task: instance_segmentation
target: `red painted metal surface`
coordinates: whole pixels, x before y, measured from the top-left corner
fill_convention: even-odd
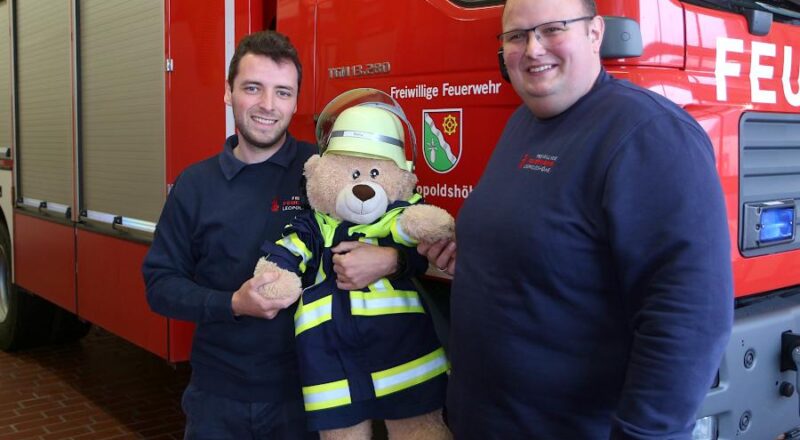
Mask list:
[[[630,18],[639,22],[643,41],[643,53],[640,57],[616,60],[606,60],[605,65],[644,66],[649,66],[683,68],[684,62],[684,45],[683,12],[682,4],[677,0],[636,0],[630,1],[608,0],[597,0],[598,14],[606,16],[618,16]]]
[[[72,227],[17,212],[14,212],[14,254],[15,280],[17,285],[50,301],[71,312],[76,313],[75,263],[75,235]]]
[[[189,361],[195,325],[193,323],[171,319],[168,320],[169,348],[169,355],[168,360],[171,362]]]
[[[341,92],[357,87],[374,87],[391,94],[399,101],[415,130],[418,140],[422,140],[423,110],[459,109],[463,120],[457,121],[460,137],[463,142],[458,164],[450,173],[438,173],[426,165],[419,150],[416,172],[428,201],[456,212],[481,173],[506,117],[519,101],[509,84],[503,82],[497,69],[495,36],[498,32],[501,10],[499,6],[467,9],[458,7],[445,0],[433,0],[422,2],[389,2],[351,1],[345,6],[334,0],[320,0],[315,13],[314,5],[303,2],[299,5],[287,1],[278,3],[279,30],[287,33],[301,48],[304,66],[312,65],[316,73],[313,107],[305,100],[300,104],[293,128],[300,137],[313,138],[313,114],[320,112],[326,103]],[[366,68],[370,65],[391,65],[390,74],[331,79],[329,68]],[[442,96],[445,87],[452,91],[464,85],[485,86],[493,93],[467,96]],[[409,91],[439,89],[438,98],[410,97]],[[316,47],[316,56],[304,48]],[[317,27],[308,21],[316,15]],[[396,26],[400,22],[409,24],[405,26]]]
[[[733,264],[737,297],[764,292],[800,283],[800,252],[794,251],[749,258],[742,257],[738,250],[739,158],[739,140],[737,136],[740,116],[747,111],[797,113],[800,107],[800,37],[795,26],[774,22],[769,35],[762,37],[750,35],[744,16],[702,8],[686,3],[687,70],[691,78],[687,86],[692,92],[692,99],[697,105],[716,110],[717,114],[709,120],[716,120],[710,133],[717,149],[718,169],[727,201],[731,228]],[[771,52],[773,56],[762,55]]]
[[[277,16],[277,29],[287,34],[298,49],[304,69],[298,111],[290,128],[296,137],[313,141],[314,117],[331,98],[354,87],[374,87],[385,91],[399,100],[411,122],[419,142],[416,172],[427,200],[457,213],[464,198],[479,178],[508,116],[520,102],[510,85],[501,79],[497,67],[495,35],[500,31],[501,5],[465,9],[448,0],[377,2],[373,0],[235,0],[232,29],[236,40],[250,32],[269,27]],[[599,14],[631,17],[641,24],[645,54],[635,59],[606,60],[606,66],[613,74],[660,93],[686,108],[708,132],[714,144],[719,172],[727,203],[737,297],[797,284],[800,265],[797,251],[745,259],[738,254],[738,123],[743,111],[797,112],[800,99],[800,49],[791,54],[787,47],[800,48],[800,33],[777,22],[768,38],[750,36],[742,16],[685,4],[677,0],[598,0]],[[15,219],[15,265],[18,284],[74,312],[90,320],[173,362],[188,359],[194,325],[166,319],[149,312],[139,268],[147,246],[74,228],[16,212]],[[166,74],[166,182],[171,184],[185,167],[218,152],[225,133],[225,108],[222,100],[227,66],[225,60],[225,9],[221,1],[199,7],[192,0],[165,1],[166,56],[174,60],[174,70]],[[436,170],[424,160],[430,149],[424,142],[425,114],[446,130],[458,161],[448,170]],[[339,75],[340,71],[362,72],[376,68],[383,72],[375,75]],[[720,59],[720,40],[728,50]],[[720,73],[720,62],[728,70]]]
[[[420,142],[416,170],[425,199],[457,214],[465,191],[477,182],[506,120],[519,101],[509,84],[500,81],[495,54],[498,46],[494,37],[500,30],[501,5],[465,9],[447,0],[375,3],[369,0],[300,2],[285,0],[278,2],[279,28],[301,47],[304,66],[314,66],[314,105],[301,104],[293,126],[294,133],[307,138],[313,137],[313,118],[332,97],[354,87],[375,87],[393,95],[405,109]],[[797,251],[744,259],[738,252],[739,158],[738,121],[744,111],[797,112],[800,105],[800,36],[794,27],[775,22],[769,37],[750,36],[745,18],[740,15],[687,4],[677,0],[597,0],[600,15],[631,17],[641,24],[644,53],[638,58],[604,60],[611,73],[661,94],[684,107],[704,126],[713,142],[727,205],[737,297],[768,291],[799,283],[800,263]],[[451,171],[435,172],[424,160],[422,111],[443,109],[456,117],[460,158]],[[738,75],[718,75],[718,37],[724,37],[728,46],[741,43],[742,51],[729,51],[723,61],[738,69]],[[448,86],[479,85],[499,83],[498,92],[457,96],[444,93]],[[391,72],[374,75],[332,75],[330,69],[360,69],[384,62],[391,66]],[[761,70],[751,76],[751,65]],[[720,83],[724,84],[725,96],[720,94]]]
[[[796,113],[800,107],[800,37],[796,26],[773,22],[769,35],[761,37],[750,35],[744,16],[705,9],[686,4],[687,40],[687,70],[696,72],[692,86],[697,92],[696,99],[700,102],[728,103],[732,105],[746,105],[748,110],[768,112],[785,112]]]
[[[277,24],[277,0],[263,0],[262,3],[263,7],[262,14],[263,14],[262,21],[262,25],[261,29],[275,29]]]
[[[225,108],[223,100],[226,71],[225,59],[224,10],[223,2],[208,2],[199,7],[197,2],[189,0],[170,0],[167,18],[167,57],[174,59],[174,71],[166,75],[167,122],[166,183],[173,183],[178,174],[189,165],[219,152],[225,135]]]
[[[150,351],[175,362],[188,359],[194,326],[189,323],[167,319],[151,312],[146,302],[141,274],[141,264],[148,246],[115,237],[90,232],[18,211],[14,213],[16,281],[19,285]],[[225,106],[223,100],[227,70],[225,51],[226,12],[222,2],[201,5],[191,0],[169,0],[165,2],[165,57],[173,60],[173,71],[165,73],[166,138],[165,153],[166,166],[164,180],[170,185],[187,166],[219,152],[225,136]],[[276,0],[235,0],[232,25],[237,40],[246,34],[269,26],[276,17]],[[11,160],[4,160],[0,165],[11,165]]]
[[[298,102],[298,109],[293,119],[289,129],[294,137],[314,143],[314,115],[318,110],[316,95],[318,76],[314,54],[316,50],[316,34],[315,23],[317,7],[314,1],[282,0],[275,0],[277,22],[277,30],[288,36],[297,50],[303,69],[303,75]]]
[[[225,55],[225,11],[223,2],[216,2],[198,7],[198,3],[191,0],[169,0],[166,28],[167,56],[174,59],[175,70],[167,75],[167,162],[166,183],[173,183],[179,174],[189,165],[219,152],[225,137],[225,106],[223,100],[227,70]],[[275,17],[275,0],[235,0],[233,22],[236,41],[248,33],[260,30]],[[173,362],[188,360],[191,347],[194,325],[183,321],[165,320],[169,329],[163,333],[163,341],[158,341],[158,354]],[[127,269],[133,272],[140,278],[140,263]]]
[[[85,319],[98,325],[162,357],[167,357],[167,319],[151,312],[146,301],[144,284],[140,270],[133,270],[140,267],[147,251],[146,245],[79,229],[77,233],[77,257],[80,265],[77,276],[78,296],[78,314]]]
[[[279,30],[288,34],[300,49],[304,66],[311,65],[316,73],[313,105],[309,107],[306,94],[291,129],[301,138],[313,139],[313,115],[320,112],[326,103],[341,92],[357,87],[374,87],[391,94],[402,105],[414,128],[419,145],[416,172],[420,180],[420,190],[428,201],[456,213],[464,199],[480,176],[507,117],[520,102],[510,85],[502,80],[498,72],[496,53],[498,46],[495,36],[501,29],[502,5],[474,8],[459,7],[448,0],[431,0],[416,2],[384,2],[380,4],[365,0],[350,1],[344,6],[341,1],[293,2],[287,1],[278,2]],[[683,10],[676,0],[602,1],[598,4],[600,14],[628,16],[643,22],[645,54],[637,59],[607,61],[609,68],[626,69],[641,66],[682,67],[684,44],[682,26]],[[435,112],[445,110],[441,117],[452,116],[456,121],[458,163],[449,172],[442,172],[426,165],[423,138],[423,112]],[[391,65],[390,74],[331,78],[329,68],[365,68],[370,64]],[[473,87],[473,93],[457,95],[463,86]],[[482,86],[488,93],[475,92]],[[660,90],[667,92],[669,87],[666,83]],[[397,21],[411,25],[396,26]],[[313,52],[304,49],[315,47]]]
[[[265,2],[262,0],[237,0],[235,3],[235,35],[237,43],[243,37],[249,34],[266,28],[265,23]]]

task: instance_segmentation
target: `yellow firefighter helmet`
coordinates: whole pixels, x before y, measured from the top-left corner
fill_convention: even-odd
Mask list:
[[[413,130],[399,105],[395,100],[385,93],[375,89],[362,88],[346,92],[333,99],[323,110],[317,122],[317,138],[322,154],[337,154],[379,159],[391,160],[403,170],[413,172],[413,166],[416,143]],[[407,160],[407,151],[411,154],[412,160]]]
[[[339,154],[370,158],[392,160],[403,170],[411,171],[407,163],[404,150],[405,138],[402,124],[398,117],[386,110],[378,107],[364,106],[349,107],[339,115],[333,125],[326,152],[328,154]]]

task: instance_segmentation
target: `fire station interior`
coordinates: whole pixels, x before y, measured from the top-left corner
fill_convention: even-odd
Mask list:
[[[303,67],[296,108],[287,129],[294,138],[319,145],[327,103],[353,89],[378,90],[402,115],[406,156],[418,181],[415,192],[454,217],[477,185],[509,118],[523,104],[508,76],[501,37],[504,0],[225,0],[201,3],[192,0],[0,0],[0,440],[183,439],[186,431],[182,397],[192,375],[191,359],[196,322],[155,314],[147,300],[142,265],[156,235],[162,211],[181,174],[191,165],[219,154],[226,137],[237,133],[237,121],[225,100],[228,68],[238,41],[255,31],[274,30],[288,36]],[[800,151],[800,0],[595,0],[606,29],[600,52],[607,73],[664,96],[687,112],[711,140],[724,199],[731,246],[734,313],[731,336],[713,382],[697,412],[691,440],[800,440]],[[445,354],[449,348],[452,275],[432,264],[413,283]],[[297,209],[298,200],[269,200],[273,211]],[[389,437],[382,423],[373,423],[374,439]]]

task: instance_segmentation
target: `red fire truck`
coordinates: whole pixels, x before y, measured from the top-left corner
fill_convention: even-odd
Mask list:
[[[193,325],[153,315],[146,304],[140,266],[170,185],[185,166],[217,152],[226,133],[233,133],[233,122],[222,101],[227,62],[238,38],[252,31],[274,27],[290,36],[300,52],[305,71],[298,110],[291,129],[298,138],[312,139],[315,115],[337,94],[356,87],[374,87],[394,96],[410,117],[419,141],[418,161],[419,191],[429,201],[456,213],[480,175],[507,118],[520,101],[498,70],[497,43],[502,7],[501,0],[226,0],[217,2],[121,0],[0,0],[0,293],[0,348],[9,349],[81,337],[92,322],[172,362],[187,360]],[[800,396],[797,391],[800,336],[800,238],[796,224],[800,203],[800,0],[598,0],[599,12],[608,18],[604,53],[606,68],[614,75],[667,96],[694,116],[712,138],[727,205],[737,308],[733,335],[715,381],[698,415],[694,439],[769,439],[800,426]],[[426,282],[431,291],[447,291],[447,282],[431,278]]]

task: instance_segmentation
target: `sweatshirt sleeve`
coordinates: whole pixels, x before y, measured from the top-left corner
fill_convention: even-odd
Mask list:
[[[399,217],[395,217],[392,221],[390,235],[378,241],[381,246],[392,246],[397,252],[398,265],[399,271],[389,275],[389,279],[396,279],[416,277],[425,274],[429,265],[427,258],[419,254],[417,250],[418,242],[407,235],[400,226],[399,221]],[[415,203],[425,203],[420,196],[416,195],[410,199]]]
[[[222,291],[202,286],[195,282],[196,261],[191,248],[193,230],[197,227],[197,211],[189,208],[198,205],[190,180],[185,177],[179,178],[168,196],[157,225],[152,245],[144,260],[142,270],[145,283],[148,303],[153,311],[169,318],[195,322],[234,321],[231,301],[234,291]]]
[[[396,278],[402,278],[417,277],[426,273],[429,264],[427,258],[419,254],[416,247],[409,247],[398,245],[396,247],[398,254],[398,260],[400,264],[400,270],[391,277]]]
[[[711,384],[730,335],[733,313],[733,294],[729,234],[724,200],[716,171],[713,150],[709,140],[699,127],[674,117],[663,115],[654,118],[634,130],[617,151],[608,169],[602,203],[618,278],[622,286],[620,294],[632,334],[632,339],[625,381],[612,426],[611,439],[690,438],[696,412]]]

